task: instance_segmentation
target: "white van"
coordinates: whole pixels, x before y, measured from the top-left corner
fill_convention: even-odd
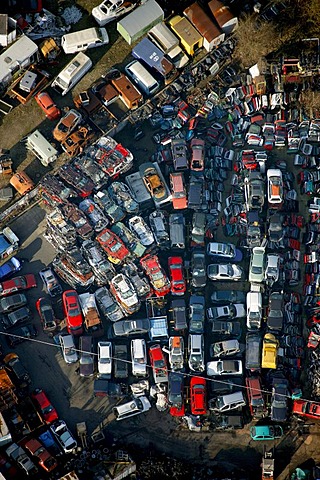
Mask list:
[[[125,71],[129,77],[133,80],[140,90],[147,96],[153,96],[160,87],[160,85],[157,81],[146,69],[139,61],[135,60],[129,64],[125,67]]]
[[[149,39],[160,49],[167,55],[176,68],[182,68],[188,63],[189,59],[179,46],[179,40],[169,28],[165,24],[161,22],[153,27],[148,33]]]
[[[56,91],[62,95],[64,95],[72,89],[80,80],[87,72],[92,66],[92,62],[90,58],[80,51],[58,75],[53,81],[51,85]]]
[[[134,398],[130,401],[124,404],[113,407],[113,411],[117,421],[119,421],[148,411],[152,407],[149,401],[146,396],[142,396],[138,398]]]
[[[147,366],[146,347],[146,343],[144,339],[133,339],[131,342],[131,347],[132,369],[132,374],[139,377],[145,377],[147,374]]]
[[[86,50],[92,48],[108,44],[109,42],[109,38],[107,32],[105,28],[97,28],[93,27],[75,32],[66,34],[62,36],[61,41],[61,46],[66,54],[71,54]]]

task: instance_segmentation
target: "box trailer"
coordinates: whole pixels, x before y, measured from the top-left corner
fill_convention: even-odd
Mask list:
[[[183,13],[203,37],[203,47],[209,52],[215,47],[217,47],[220,43],[224,41],[225,33],[217,26],[214,23],[197,2],[195,2],[185,9]]]
[[[82,52],[79,52],[67,65],[58,75],[53,81],[51,86],[59,93],[62,95],[64,95],[72,89],[81,79],[88,71],[91,67],[92,63],[91,59]]]
[[[179,40],[174,34],[166,25],[165,23],[161,22],[153,27],[148,33],[148,38],[160,49],[169,57],[170,61],[174,64],[176,68],[182,68],[188,63],[189,59],[179,46]]]
[[[128,15],[126,16],[117,23],[117,30],[127,42],[129,46],[149,31],[152,27],[160,22],[164,19],[164,12],[157,2],[154,0],[148,0],[146,3],[140,6]]]
[[[27,137],[27,148],[39,159],[42,164],[47,167],[48,165],[56,160],[58,156],[58,152],[42,134],[37,130]]]

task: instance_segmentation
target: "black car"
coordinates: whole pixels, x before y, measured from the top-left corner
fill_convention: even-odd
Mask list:
[[[242,429],[244,425],[244,421],[242,416],[240,415],[220,415],[222,416],[217,416],[215,417],[214,428],[217,430],[229,430]]]
[[[79,342],[80,357],[79,366],[79,375],[83,377],[89,377],[93,375],[95,369],[94,365],[93,346],[93,341],[91,336],[81,336]]]
[[[173,328],[177,331],[184,330],[187,328],[186,307],[185,300],[183,299],[174,299],[171,303],[171,311],[172,319],[174,327]]]
[[[17,345],[28,339],[36,337],[38,333],[36,327],[32,324],[28,324],[23,326],[10,330],[10,335],[6,335],[6,340],[8,344],[9,347],[13,348]]]
[[[150,328],[150,323],[148,319],[138,319],[136,320],[122,320],[118,321],[113,324],[113,332],[115,336],[125,336],[141,334],[145,334],[149,332]]]
[[[246,299],[246,293],[241,291],[233,290],[222,290],[218,291],[214,291],[211,296],[211,302],[217,304],[245,303]]]
[[[278,292],[272,292],[269,298],[269,310],[267,320],[267,325],[270,330],[281,331],[283,326],[283,294]]]
[[[191,276],[192,274],[191,285],[195,288],[204,288],[206,284],[207,277],[206,276],[206,270],[205,255],[203,251],[195,251],[192,253],[191,264]]]
[[[205,309],[205,300],[203,296],[195,295],[191,295],[189,303],[190,308],[189,313],[189,333],[199,334],[204,333]]]
[[[269,240],[276,243],[281,241],[283,237],[284,233],[283,224],[283,217],[279,214],[275,214],[270,217],[269,222],[268,235],[269,233]]]
[[[127,345],[121,344],[117,345],[114,345],[114,377],[117,378],[127,378],[128,376],[128,349]]]
[[[8,313],[18,309],[19,308],[24,306],[27,305],[27,300],[26,296],[22,293],[19,293],[6,297],[0,299],[0,313]]]
[[[231,336],[235,338],[239,338],[241,335],[242,331],[240,322],[236,321],[225,322],[219,321],[213,321],[212,324],[212,333],[213,333],[224,336],[225,335]]]
[[[28,307],[24,306],[6,315],[4,314],[1,315],[0,319],[2,326],[5,330],[7,330],[20,324],[29,320],[31,320],[32,316],[31,311]]]
[[[274,378],[273,381],[272,395],[271,404],[271,420],[275,422],[284,422],[287,420],[288,410],[288,397],[289,393],[288,388],[288,380],[284,378],[282,379]]]
[[[181,407],[183,403],[183,397],[184,379],[183,374],[181,374],[177,372],[169,372],[168,383],[168,401],[170,405],[178,408],[182,408]]]
[[[20,386],[25,385],[31,383],[31,380],[29,374],[24,366],[21,361],[17,354],[13,353],[8,353],[4,358],[4,362],[9,371],[12,375],[14,379],[19,385]]]

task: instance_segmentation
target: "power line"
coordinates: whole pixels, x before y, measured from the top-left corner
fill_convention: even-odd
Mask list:
[[[230,386],[230,385],[246,391],[250,390],[256,392],[272,395],[272,391],[260,389],[249,387],[245,385],[241,385],[218,378],[214,378],[201,375],[201,372],[193,374],[166,368],[169,373],[177,373],[182,376],[187,378],[191,377],[200,376],[209,382],[215,382]],[[7,332],[0,332],[0,335],[9,336],[22,339],[26,341],[30,341],[32,342],[50,346],[61,350],[61,346],[56,344],[41,340],[32,338],[28,338],[18,335]],[[85,351],[80,349],[74,348],[74,351],[78,353],[84,353],[89,355],[98,357],[98,353]],[[113,360],[118,360],[124,363],[132,364],[131,360],[127,360],[112,356],[110,358]],[[320,402],[308,399],[302,398],[298,398],[300,400],[313,403],[320,406]],[[277,393],[277,396],[286,398],[291,400],[292,396],[283,394],[281,393]],[[146,363],[146,367],[153,369],[152,365]],[[164,370],[160,368],[159,370]]]

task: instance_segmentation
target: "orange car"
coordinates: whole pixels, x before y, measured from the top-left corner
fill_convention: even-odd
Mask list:
[[[60,142],[64,141],[75,129],[82,121],[82,115],[74,109],[70,109],[60,120],[56,126],[53,131],[53,135],[54,139]]]
[[[60,110],[53,101],[50,96],[47,92],[41,92],[41,93],[36,94],[35,99],[37,103],[44,112],[46,116],[49,120],[54,120],[58,119],[61,115],[61,111]]]
[[[18,172],[12,176],[10,180],[10,184],[16,189],[19,194],[24,195],[32,190],[35,186],[33,182],[29,177],[24,171],[20,171],[22,172]]]

